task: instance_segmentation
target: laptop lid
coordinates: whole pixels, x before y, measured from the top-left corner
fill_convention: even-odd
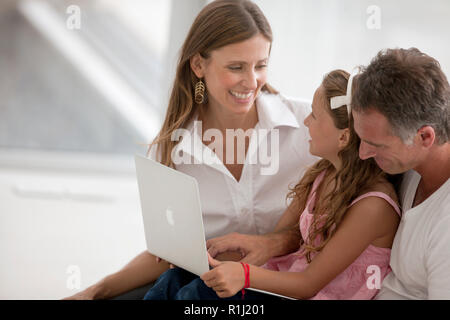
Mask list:
[[[149,252],[173,264],[199,276],[209,270],[205,237],[200,199],[197,181],[192,177],[161,164],[157,162],[139,155],[135,155],[135,162],[143,220],[147,248]]]

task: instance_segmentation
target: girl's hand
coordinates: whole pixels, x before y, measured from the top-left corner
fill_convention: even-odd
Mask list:
[[[217,294],[221,298],[225,298],[233,296],[243,288],[245,284],[245,274],[244,270],[242,266],[239,262],[221,262],[212,258],[208,253],[208,260],[210,265],[213,269],[203,274],[201,278],[207,286],[213,289]]]

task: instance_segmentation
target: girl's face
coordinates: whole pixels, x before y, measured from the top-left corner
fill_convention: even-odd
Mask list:
[[[210,108],[215,108],[222,113],[229,114],[245,114],[251,109],[259,92],[266,82],[267,76],[267,67],[271,43],[263,35],[259,34],[251,38],[242,42],[225,46],[216,50],[212,51],[208,59],[204,59],[198,55],[191,60],[191,66],[198,78],[204,78]]]
[[[304,124],[308,127],[311,138],[309,141],[310,145],[310,152],[311,154],[328,160],[334,163],[338,158],[338,153],[344,146],[344,132],[349,129],[340,130],[334,125],[333,118],[327,110],[328,106],[323,88],[321,85],[315,92],[312,104],[312,113],[304,120]]]

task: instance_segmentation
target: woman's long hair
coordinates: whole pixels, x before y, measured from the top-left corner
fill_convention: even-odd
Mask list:
[[[171,139],[172,134],[175,130],[186,127],[193,118],[199,107],[206,107],[195,103],[195,91],[194,87],[198,80],[190,66],[190,60],[197,52],[205,59],[209,58],[211,52],[222,47],[247,40],[258,34],[262,34],[272,44],[272,32],[269,23],[257,5],[248,0],[216,0],[204,7],[195,20],[182,47],[176,71],[175,79],[169,101],[168,107],[163,125],[155,140],[149,145],[148,154],[153,145],[157,145],[157,153],[160,157],[160,162],[166,166],[174,167],[171,155],[173,149],[178,142]],[[267,84],[261,90],[271,93],[278,93]]]
[[[349,144],[337,154],[343,165],[334,177],[335,187],[325,198],[321,198],[316,204],[313,221],[310,228],[308,239],[304,239],[302,254],[306,254],[307,262],[311,263],[311,254],[321,251],[328,242],[341,222],[351,202],[365,190],[383,179],[385,175],[372,158],[364,161],[359,158],[359,150],[360,140],[353,127],[353,116],[349,117],[346,105],[336,109],[332,110],[330,106],[330,98],[337,96],[346,95],[346,90],[349,77],[349,73],[342,70],[334,70],[325,76],[322,83],[327,103],[327,110],[332,117],[335,125],[339,129],[350,128]],[[332,173],[335,169],[331,162],[323,158],[316,163],[308,170],[300,181],[288,194],[288,198],[297,199],[303,212],[314,181],[319,174],[325,170]],[[315,240],[319,236],[320,244],[316,245]]]

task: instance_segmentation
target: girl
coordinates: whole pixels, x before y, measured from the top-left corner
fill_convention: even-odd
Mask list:
[[[153,288],[146,294],[145,299],[215,299],[219,298],[238,299],[264,299],[272,296],[250,291],[241,291],[245,286],[299,299],[372,299],[376,294],[383,279],[389,272],[390,249],[400,220],[400,213],[394,188],[388,181],[386,176],[372,160],[363,161],[359,158],[358,149],[360,141],[353,128],[353,119],[348,107],[351,85],[348,72],[337,70],[329,73],[315,93],[311,113],[304,121],[310,132],[310,153],[323,158],[313,165],[287,196],[292,199],[291,206],[296,206],[300,211],[291,211],[284,219],[298,222],[302,238],[299,250],[291,254],[272,258],[263,267],[236,262],[221,262],[209,257],[210,265],[214,268],[198,278],[180,269],[172,269],[161,276]],[[338,100],[346,102],[343,106]]]

